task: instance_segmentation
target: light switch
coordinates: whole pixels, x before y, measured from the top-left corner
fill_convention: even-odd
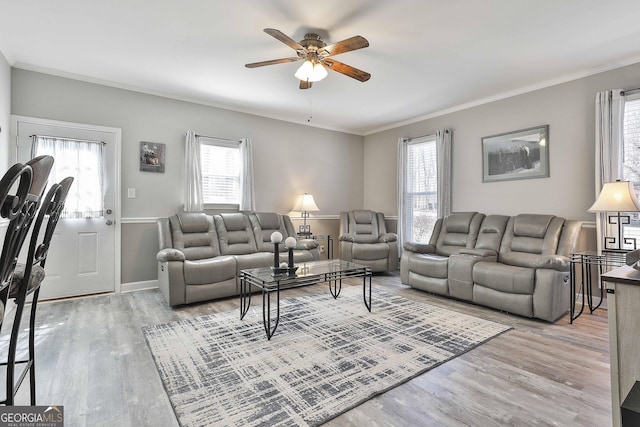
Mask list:
[[[132,199],[136,198],[136,189],[134,188],[128,188],[128,195],[127,193],[128,198]]]

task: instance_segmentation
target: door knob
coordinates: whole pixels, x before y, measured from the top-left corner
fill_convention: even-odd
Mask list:
[[[109,226],[113,224],[113,221],[111,220],[107,220],[106,222],[106,226],[107,225]]]

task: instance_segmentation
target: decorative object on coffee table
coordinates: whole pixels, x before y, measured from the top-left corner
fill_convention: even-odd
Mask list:
[[[293,237],[288,237],[285,241],[285,246],[288,250],[288,274],[294,274],[296,270],[295,266],[294,265],[294,256],[293,251],[296,246],[297,242],[295,238]]]
[[[281,233],[276,231],[271,234],[271,241],[274,245],[274,262],[273,267],[279,267],[280,262],[279,261],[279,244],[283,241],[283,237]]]
[[[273,265],[271,269],[273,275],[287,273],[289,269],[285,266],[282,266],[279,260],[279,246],[283,239],[283,235],[278,231],[272,233],[270,237],[271,241],[274,245],[274,260]]]

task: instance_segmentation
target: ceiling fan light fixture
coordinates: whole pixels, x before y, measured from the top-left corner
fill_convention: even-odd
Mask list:
[[[295,73],[295,77],[302,81],[309,82],[316,82],[321,80],[325,78],[328,74],[327,70],[318,62],[313,62],[310,60],[306,60],[299,68]]]
[[[314,64],[313,69],[312,75],[309,81],[313,82],[323,80],[326,76],[327,78],[328,73],[327,71],[322,64],[318,62]]]
[[[313,63],[309,60],[305,60],[303,64],[299,67],[295,74],[294,73],[295,77],[302,81],[310,81],[310,78],[313,72]]]

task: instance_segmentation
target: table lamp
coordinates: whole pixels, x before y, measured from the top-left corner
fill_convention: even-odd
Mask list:
[[[310,226],[306,223],[310,211],[319,211],[319,209],[315,202],[313,196],[307,193],[303,193],[305,194],[299,196],[292,210],[300,212],[304,221],[303,225],[299,226],[299,235],[309,236],[311,235]]]
[[[618,228],[617,237],[604,236],[604,250],[615,251],[625,251],[623,244],[633,244],[633,249],[636,249],[636,238],[623,238],[623,225],[630,224],[631,219],[630,215],[621,215],[621,212],[640,212],[640,204],[637,198],[632,184],[628,181],[617,181],[604,184],[598,198],[588,211],[591,212],[616,212],[616,215],[609,215],[607,222],[612,225],[617,224]]]

